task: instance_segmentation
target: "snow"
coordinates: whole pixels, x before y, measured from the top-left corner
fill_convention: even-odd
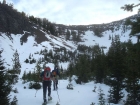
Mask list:
[[[24,71],[28,72],[34,70],[36,64],[28,64],[24,63],[25,59],[29,57],[30,54],[33,54],[33,57],[38,60],[39,58],[44,56],[37,54],[34,53],[39,52],[40,52],[40,50],[46,49],[49,51],[50,49],[54,50],[50,43],[54,43],[55,45],[53,46],[57,47],[61,47],[65,46],[68,50],[74,51],[76,48],[78,44],[83,44],[88,46],[92,46],[98,44],[101,46],[106,46],[105,53],[108,49],[111,43],[111,40],[109,40],[109,35],[113,36],[116,35],[120,35],[120,40],[124,42],[131,38],[129,38],[129,36],[130,31],[129,30],[122,34],[121,34],[121,30],[115,31],[113,34],[110,30],[104,32],[102,37],[101,38],[94,35],[95,34],[91,31],[86,31],[84,36],[83,34],[82,36],[82,40],[83,38],[84,42],[80,42],[76,45],[71,41],[65,41],[64,38],[57,37],[50,35],[46,34],[46,37],[50,40],[48,41],[40,43],[42,44],[37,44],[33,36],[28,37],[27,42],[22,45],[20,43],[20,38],[23,36],[19,34],[16,35],[12,34],[11,37],[13,39],[11,42],[10,38],[4,33],[1,33],[0,40],[0,49],[4,49],[3,50],[2,56],[5,60],[4,66],[8,69],[12,68],[12,63],[13,53],[17,50],[18,50],[21,66],[21,73],[19,77],[20,78],[21,78],[23,74]],[[90,105],[93,101],[93,103],[98,104],[99,93],[98,89],[100,88],[104,91],[106,104],[107,104],[107,97],[109,89],[109,86],[108,86],[104,84],[95,84],[94,81],[89,81],[91,82],[80,85],[76,84],[73,80],[72,83],[75,89],[71,90],[66,89],[66,87],[69,83],[69,81],[67,80],[59,80],[58,89],[59,87],[58,91],[53,91],[52,89],[52,94],[50,95],[54,98],[53,99],[49,104],[50,105],[54,105],[58,102],[62,105]],[[19,93],[15,93],[11,92],[11,99],[15,96],[17,96],[18,101],[18,105],[41,105],[43,101],[43,91],[41,87],[41,89],[37,91],[33,89],[28,89],[28,87],[29,83],[23,84],[21,79],[18,80],[20,81],[12,88],[17,88]],[[67,69],[67,65],[70,63],[66,62],[64,63],[59,63],[60,68],[62,65],[63,69]],[[131,37],[132,42],[136,44],[137,39],[136,37]],[[49,63],[46,65],[49,66],[53,71],[54,65],[55,64]],[[96,92],[93,92],[94,86],[96,86],[97,87]],[[64,45],[65,42],[68,45],[72,46],[72,48],[68,48],[70,47]],[[124,101],[122,101],[117,105],[122,105]],[[60,100],[59,102],[58,96],[59,95]],[[26,86],[26,89],[24,89],[24,86]],[[36,44],[38,46],[33,46]],[[123,93],[127,94],[125,91]],[[35,98],[35,94],[36,92],[36,96]],[[126,98],[125,96],[124,99]]]
[[[88,84],[80,85],[74,85],[74,90],[70,90],[66,89],[66,87],[68,84],[68,80],[59,80],[58,89],[57,91],[53,91],[53,87],[51,90],[51,95],[53,99],[53,100],[48,103],[51,105],[55,105],[58,101],[60,104],[61,105],[90,105],[92,102],[97,103],[98,103],[98,93],[96,92],[92,92],[93,88],[95,84],[92,82],[86,83]],[[26,84],[22,84],[22,83],[20,80],[16,85],[15,87],[17,88],[19,93],[13,93],[12,91],[11,95],[14,96],[14,95],[17,96],[18,100],[18,104],[21,105],[38,105],[42,103],[43,103],[43,91],[42,87],[41,89],[37,91],[34,89],[28,89],[28,83]],[[27,88],[25,89],[22,87],[26,86]],[[103,88],[108,86],[102,86]],[[99,85],[96,87],[100,86],[100,84],[96,84]]]
[[[65,87],[67,86],[69,82],[68,80],[62,80],[64,79],[60,80],[59,81],[58,85],[58,89],[57,91],[53,91],[53,86],[51,86],[51,95],[53,99],[49,102],[49,105],[56,105],[56,104],[58,101],[60,105],[89,105],[93,102],[96,105],[100,102],[98,101],[99,95],[99,88],[101,88],[102,89],[104,94],[105,94],[104,99],[105,97],[106,105],[107,105],[108,100],[107,102],[108,96],[109,86],[108,86],[104,84],[95,84],[92,80],[91,82],[80,85],[81,84],[76,84],[73,80],[72,82],[74,90],[69,90]],[[43,102],[43,90],[42,88],[38,90],[32,89],[28,89],[29,83],[23,84],[22,85],[22,81],[20,81],[13,87],[18,89],[18,93],[15,93],[11,92],[12,97],[13,96],[16,96],[18,99],[18,105],[41,105]],[[123,103],[123,101],[121,101],[120,104],[115,104],[118,105],[122,105]],[[95,92],[93,92],[95,86],[97,87]],[[24,89],[24,86],[26,86],[26,89]],[[113,103],[112,105],[114,105]]]
[[[20,59],[21,63],[25,61],[25,58],[28,58],[30,54],[33,54],[35,59],[38,59],[39,57],[43,57],[43,56],[36,54],[33,53],[40,52],[40,50],[48,49],[46,50],[50,51],[48,50],[53,50],[53,47],[58,47],[56,48],[66,47],[67,50],[74,51],[80,43],[81,44],[88,46],[93,46],[97,44],[99,44],[99,46],[103,46],[108,48],[103,50],[106,53],[111,44],[111,40],[109,40],[109,34],[111,37],[115,35],[120,35],[120,38],[121,42],[125,42],[129,40],[127,39],[131,39],[133,43],[136,43],[137,41],[137,37],[129,37],[130,31],[131,30],[127,30],[124,34],[120,28],[118,31],[114,31],[113,34],[110,30],[108,31],[103,32],[103,37],[98,37],[95,35],[94,35],[93,31],[88,30],[88,31],[85,32],[85,35],[81,35],[82,39],[85,42],[80,42],[76,44],[75,44],[71,41],[65,41],[64,38],[58,37],[54,37],[56,36],[46,34],[46,37],[50,40],[48,41],[42,42],[41,44],[37,44],[35,41],[35,38],[33,36],[29,36],[26,43],[23,43],[23,45],[20,44],[20,38],[23,36],[20,34],[16,34],[18,35],[11,34],[12,42],[10,39],[5,33],[1,33],[0,40],[0,47],[4,50],[2,54],[2,55],[7,63],[7,64],[11,65],[7,68],[11,68],[12,67],[11,63],[13,56],[13,54],[17,49],[20,56]],[[55,45],[53,46],[49,43],[53,43]],[[71,46],[73,48],[68,47],[67,45]],[[5,66],[7,66],[6,64]],[[35,46],[36,45],[38,46]]]

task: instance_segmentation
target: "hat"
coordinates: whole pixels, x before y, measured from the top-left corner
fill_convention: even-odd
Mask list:
[[[50,71],[51,70],[49,66],[48,66],[44,68],[45,71],[49,70]]]

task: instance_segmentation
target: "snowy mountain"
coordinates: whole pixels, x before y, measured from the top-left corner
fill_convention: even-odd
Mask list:
[[[103,51],[107,52],[111,44],[111,40],[109,40],[109,36],[120,35],[120,38],[122,42],[126,41],[130,38],[134,43],[138,42],[136,37],[129,37],[129,32],[130,34],[131,29],[126,30],[123,34],[122,32],[124,24],[121,24],[120,28],[117,30],[115,30],[116,26],[113,32],[110,30],[105,30],[102,35],[104,36],[100,37],[99,37],[95,35],[93,31],[89,30],[85,31],[85,34],[81,34],[81,37],[82,41],[75,43],[74,41],[70,40],[65,41],[65,36],[61,35],[58,37],[55,36],[47,33],[42,30],[39,30],[44,33],[47,40],[40,43],[38,43],[35,39],[36,35],[32,35],[27,37],[27,41],[22,44],[21,43],[21,39],[23,35],[24,34],[12,34],[9,36],[5,33],[0,32],[0,47],[3,51],[2,56],[5,60],[4,59],[5,63],[4,64],[6,68],[11,69],[13,65],[12,58],[13,58],[13,54],[16,50],[18,51],[21,65],[21,73],[19,77],[21,78],[23,75],[24,71],[28,72],[30,71],[34,71],[36,65],[35,63],[33,64],[25,63],[26,58],[29,58],[30,53],[37,60],[44,56],[39,54],[41,50],[47,49],[48,51],[52,49],[52,50],[55,54],[55,49],[64,47],[68,50],[70,51],[74,51],[77,49],[78,45],[82,44],[88,46],[93,46],[97,44],[101,46],[105,46],[107,48]],[[92,102],[96,104],[95,105],[99,103],[98,98],[100,97],[98,96],[100,87],[103,91],[105,95],[105,97],[107,103],[107,99],[109,88],[110,87],[104,84],[97,84],[93,82],[88,83],[81,85],[76,84],[73,80],[73,82],[74,90],[67,90],[66,87],[69,82],[68,80],[60,80],[59,83],[58,88],[59,86],[58,95],[56,91],[52,91],[52,95],[53,99],[49,104],[54,105],[58,102],[62,105],[90,105]],[[21,105],[36,105],[40,104],[41,105],[43,101],[42,96],[42,87],[41,89],[37,91],[36,98],[35,96],[36,90],[34,89],[28,89],[29,83],[24,84],[23,85],[21,80],[19,80],[19,81],[12,89],[17,88],[19,93],[17,93],[11,92],[11,101],[15,95],[16,96],[18,100],[18,104]],[[59,61],[59,66],[66,70],[68,66],[69,62],[60,63]],[[54,63],[51,62],[46,64],[53,70],[54,66]],[[123,101],[127,98],[125,96],[123,99],[118,105],[123,105]],[[97,87],[96,92],[92,92],[95,86]],[[122,91],[127,94],[125,90]],[[25,86],[27,89],[22,88]]]
[[[11,19],[10,17],[9,20],[9,26],[5,27],[5,21],[0,20],[0,24],[4,24],[0,27],[0,48],[2,51],[2,57],[4,60],[4,65],[7,69],[11,69],[13,65],[12,58],[13,60],[13,55],[16,50],[18,52],[21,65],[21,70],[20,79],[22,76],[24,71],[33,71],[36,65],[35,63],[31,64],[29,63],[25,63],[25,61],[31,54],[34,59],[38,61],[39,59],[45,57],[39,53],[43,50],[47,50],[47,52],[51,51],[52,50],[54,55],[58,51],[56,50],[65,49],[68,51],[73,51],[71,52],[77,51],[78,53],[78,47],[79,45],[90,46],[98,45],[104,48],[104,51],[106,54],[111,44],[111,39],[116,35],[120,36],[120,41],[123,42],[128,41],[130,38],[134,44],[135,43],[137,42],[137,37],[133,36],[134,37],[130,37],[129,35],[131,31],[131,27],[130,25],[126,25],[125,22],[128,18],[132,21],[136,21],[134,20],[140,15],[135,15],[122,20],[113,22],[106,24],[95,24],[91,25],[67,26],[59,24],[53,24],[56,30],[55,31],[55,35],[51,33],[51,31],[50,30],[46,31],[43,27],[38,24],[33,23],[27,19],[24,20],[26,21],[24,24],[19,20],[15,22],[15,23],[17,27],[13,28],[11,28],[14,22],[18,17],[23,17],[15,12],[16,16]],[[59,88],[60,88],[59,92],[61,101],[57,98],[59,97],[57,92],[52,92],[53,100],[55,101],[50,102],[50,105],[54,105],[57,101],[61,103],[63,105],[89,105],[93,102],[97,104],[98,102],[98,92],[93,93],[92,90],[95,88],[92,86],[97,86],[97,90],[101,88],[102,89],[103,89],[105,93],[105,97],[107,97],[107,93],[109,89],[110,88],[106,85],[102,84],[95,84],[94,82],[90,82],[85,84],[79,85],[72,81],[74,85],[74,91],[67,91],[66,86],[69,82],[66,80],[61,80],[59,84]],[[15,95],[17,95],[19,105],[37,105],[41,103],[42,101],[42,89],[38,91],[38,92],[35,98],[34,96],[35,92],[35,90],[25,89],[23,89],[22,81],[18,80],[20,81],[14,86],[14,88],[18,88],[19,93],[18,94],[11,92],[12,97]],[[58,62],[59,66],[66,70],[70,61],[66,61],[68,62]],[[52,69],[54,68],[54,63],[50,61],[46,64]],[[71,33],[69,38],[67,40],[67,34],[68,30]],[[74,36],[79,36],[80,40],[74,40]],[[29,83],[26,83],[25,86],[28,86]],[[120,105],[124,102],[121,101],[119,105]],[[2,13],[8,13],[5,9],[5,12]],[[28,99],[30,100],[26,102],[27,98]],[[9,29],[11,29],[11,32],[9,32]],[[0,7],[2,11],[4,10]],[[26,24],[28,28],[24,28],[26,27]],[[1,19],[5,19],[3,17]],[[19,27],[19,31],[17,31],[18,29]],[[12,19],[15,18],[15,20]],[[64,53],[61,54],[64,55]],[[8,16],[10,15],[9,13]],[[71,34],[74,33],[76,34]]]
[[[136,43],[137,41],[137,37],[134,37],[136,36],[130,38],[129,33],[130,35],[131,29],[130,27],[125,28],[127,29],[123,33],[124,23],[122,23],[119,27],[119,28],[116,26],[112,27],[114,28],[113,32],[112,30],[104,30],[102,33],[102,37],[97,37],[99,36],[95,35],[94,31],[87,29],[87,31],[84,31],[84,34],[80,34],[81,40],[82,41],[76,42],[72,40],[65,40],[65,35],[59,35],[58,37],[47,33],[40,29],[41,32],[44,33],[44,38],[48,39],[39,43],[38,43],[36,39],[37,34],[32,34],[30,32],[23,31],[25,32],[22,34],[12,34],[8,35],[5,33],[1,32],[0,35],[0,44],[1,48],[3,51],[2,56],[5,60],[5,65],[7,68],[11,68],[12,66],[11,62],[13,55],[13,53],[17,50],[19,54],[20,58],[20,62],[22,63],[24,62],[26,58],[28,58],[30,54],[34,54],[33,55],[36,60],[40,57],[42,57],[38,54],[35,53],[42,51],[41,50],[47,49],[48,51],[52,49],[55,53],[55,49],[61,48],[65,47],[68,50],[72,51],[76,50],[78,45],[93,46],[99,44],[97,45],[102,46],[107,48],[103,50],[106,52],[107,52],[111,44],[111,39],[108,38],[117,35],[119,35],[122,42],[128,41],[128,39],[131,39],[133,43]],[[26,33],[28,33],[32,35],[30,35],[27,37],[27,41],[22,43],[21,45],[21,40]],[[110,24],[114,24],[112,23],[108,23],[108,25]],[[101,26],[103,25],[98,25],[98,27]],[[33,27],[36,29],[37,29],[37,27]],[[85,27],[89,27],[91,26],[87,26]],[[69,30],[71,31],[70,28]],[[77,31],[79,30],[74,30]],[[93,24],[92,26],[94,26]],[[66,68],[65,66],[64,68]],[[72,38],[72,35],[71,36]]]
[[[12,64],[11,65],[11,60],[13,56],[13,53],[17,50],[20,56],[20,62],[24,62],[25,60],[29,55],[29,54],[33,54],[34,58],[37,60],[40,55],[35,53],[42,51],[41,50],[47,49],[45,50],[49,51],[51,49],[55,52],[57,51],[56,50],[61,48],[65,48],[70,51],[78,50],[77,49],[78,45],[93,46],[98,44],[100,46],[106,48],[104,51],[106,53],[111,43],[111,37],[112,39],[115,35],[119,35],[122,42],[128,41],[128,39],[131,39],[133,43],[137,43],[137,37],[134,36],[130,38],[129,33],[130,35],[131,30],[131,26],[130,25],[126,25],[125,22],[128,19],[132,20],[130,21],[135,21],[137,17],[139,17],[140,15],[136,15],[117,21],[106,24],[81,25],[77,25],[68,26],[60,24],[56,24],[52,23],[52,24],[45,19],[42,19],[42,24],[45,24],[46,20],[48,22],[45,27],[48,27],[48,24],[50,28],[45,28],[41,25],[39,23],[41,20],[38,18],[38,24],[34,22],[36,19],[35,17],[31,16],[27,18],[25,14],[26,13],[20,13],[13,9],[11,6],[0,4],[1,5],[0,9],[2,13],[0,20],[0,24],[4,24],[0,27],[0,47],[3,51],[2,56],[5,60],[5,65],[7,68],[11,68]],[[70,33],[70,35],[68,39],[65,37],[69,36],[67,34],[68,30]],[[78,37],[79,39],[80,40],[75,40],[74,37]],[[54,29],[55,29],[55,33],[54,33]],[[51,34],[53,33],[55,34],[56,35]]]

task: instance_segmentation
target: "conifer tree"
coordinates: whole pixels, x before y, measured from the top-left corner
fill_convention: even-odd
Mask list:
[[[123,94],[122,91],[123,87],[124,71],[124,60],[122,59],[123,57],[121,49],[122,51],[122,49],[120,41],[119,36],[115,36],[115,37],[112,41],[111,47],[109,48],[108,55],[108,65],[110,76],[109,81],[110,85],[112,88],[111,95],[112,93],[113,99],[109,101],[111,101],[111,102],[116,104],[123,98]]]
[[[73,68],[74,70],[73,65],[74,67],[73,63],[69,63],[67,70],[68,76],[71,77],[72,77],[73,74],[74,76],[74,72]]]
[[[27,59],[23,62],[29,63],[29,60]]]
[[[112,103],[113,97],[112,91],[113,92],[112,88],[110,87],[109,91],[107,92],[109,93],[108,97],[108,101],[109,105],[110,105],[111,101]]]
[[[140,67],[140,60],[139,62],[140,57],[139,52],[140,54],[140,50],[139,48],[140,44],[135,44],[135,45],[131,43],[133,42],[129,41],[127,49],[128,49],[127,54],[126,60],[127,62],[126,61],[127,69],[125,77],[126,76],[125,82],[126,84],[126,89],[128,92],[127,99],[125,105],[136,105],[140,104],[139,101],[140,103],[140,87],[139,83],[140,73],[139,69]]]
[[[10,101],[10,97],[9,96],[11,89],[11,85],[8,83],[6,73],[5,67],[3,65],[3,61],[1,57],[1,53],[3,52],[0,52],[0,105],[9,105]]]
[[[97,83],[102,83],[105,76],[105,72],[104,74],[105,69],[105,65],[103,64],[105,64],[104,57],[103,58],[104,54],[100,47],[98,46],[100,45],[96,45],[93,47],[93,51],[92,58],[94,60],[93,64],[94,62],[94,71],[95,79]]]
[[[70,38],[70,32],[67,28],[66,36],[66,40],[69,40]]]
[[[137,41],[139,44],[140,37],[139,30],[140,26],[139,21],[140,23],[140,18],[138,17],[136,21],[130,22],[132,23],[131,26],[132,24],[132,29],[130,35],[135,35],[137,36],[138,41]],[[122,7],[120,8],[123,9],[125,12],[125,10],[128,11],[132,12],[134,8],[140,6],[140,3],[136,4],[132,3],[134,4],[126,4]],[[138,15],[140,12],[140,7],[138,10]],[[137,34],[138,35],[136,35],[136,34]]]
[[[83,54],[85,55],[80,55],[80,57],[78,61],[75,66],[75,68],[76,72],[75,70],[77,77],[78,75],[78,81],[80,82],[84,82],[84,83],[88,82],[88,81],[90,77],[90,63],[88,62],[90,62],[88,58],[88,55]]]
[[[32,78],[33,78],[32,75],[32,74],[30,70],[29,73],[27,75],[27,81],[31,82]]]
[[[12,60],[14,64],[13,65],[13,70],[15,70],[17,74],[20,74],[21,70],[20,68],[21,68],[20,60],[19,59],[19,55],[17,51],[16,49],[16,51],[13,55],[13,59]]]
[[[102,89],[99,87],[99,94],[98,92],[99,96],[99,101],[98,105],[105,105],[105,100],[104,95],[106,94],[104,94]]]
[[[27,74],[26,76],[26,71],[24,71],[24,73],[22,77],[23,81],[23,83],[26,83],[26,79],[28,78],[26,78]]]
[[[53,23],[52,22],[49,26],[50,33],[55,36],[56,36],[56,31],[55,27]]]
[[[40,65],[41,62],[39,60],[36,64],[35,69],[35,81],[37,84],[40,80],[39,79],[40,73],[41,75],[42,67]]]
[[[18,105],[18,101],[16,96],[14,96],[13,100],[10,105]]]
[[[19,75],[21,71],[20,67],[21,68],[20,60],[19,59],[19,55],[17,51],[17,49],[13,55],[13,60],[12,58],[13,64],[13,69],[11,70],[12,74],[11,73],[12,77],[12,79],[13,81],[12,80],[13,84],[14,84],[18,82],[18,75]]]

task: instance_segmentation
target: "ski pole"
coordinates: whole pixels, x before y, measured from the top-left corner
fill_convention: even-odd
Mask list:
[[[36,90],[35,96],[36,98],[37,91],[39,90]]]
[[[58,95],[58,90],[57,88],[57,93],[59,101],[60,103],[59,93]]]
[[[60,86],[60,79],[59,81],[59,88]]]

